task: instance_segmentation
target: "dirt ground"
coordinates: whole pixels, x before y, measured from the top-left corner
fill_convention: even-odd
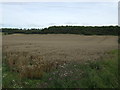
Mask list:
[[[116,36],[95,36],[97,35],[91,36],[78,35],[68,34],[54,34],[32,35],[28,35],[16,34],[14,35],[5,35],[2,37],[3,47],[3,52],[29,52],[29,54],[34,54],[40,56],[44,56],[42,57],[46,60],[56,60],[71,61],[75,60],[79,61],[90,60],[95,60],[100,57],[107,51],[115,49],[119,48],[118,47],[118,37]]]

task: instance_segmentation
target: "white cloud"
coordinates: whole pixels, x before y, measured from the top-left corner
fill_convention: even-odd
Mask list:
[[[4,26],[17,27],[24,27],[28,28],[33,27],[37,27],[35,28],[42,27],[40,28],[47,27],[53,25],[113,25],[117,24],[117,18],[118,20],[117,13],[117,3],[112,3],[114,2],[109,3],[101,2],[103,3],[93,2],[89,2],[65,3],[64,2],[60,3],[53,3],[55,2],[47,3],[49,2],[45,3],[41,2],[42,3],[34,3],[30,2],[32,3],[5,3],[1,4],[3,5],[3,22],[0,24],[4,24]]]

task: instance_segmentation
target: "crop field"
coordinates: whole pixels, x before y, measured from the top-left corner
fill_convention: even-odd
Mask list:
[[[118,41],[118,37],[116,36],[99,36],[95,35],[89,36],[80,35],[68,34],[44,34],[36,35],[28,34],[30,35],[22,34],[15,34],[11,35],[3,35],[2,39],[3,49],[3,87],[22,88],[28,87],[47,88],[45,87],[52,88],[61,88],[59,87],[66,88],[72,87],[83,88],[87,87],[90,88],[99,87],[105,88],[103,87],[112,88],[117,87],[118,83],[116,78],[117,78],[117,66],[117,57]],[[114,65],[112,69],[111,62],[113,66]],[[100,78],[103,77],[102,79]]]

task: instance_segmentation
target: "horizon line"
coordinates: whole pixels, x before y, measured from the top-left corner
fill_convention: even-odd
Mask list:
[[[37,27],[39,28],[35,27],[29,27],[31,28],[21,27],[23,28],[15,27],[0,27],[0,29],[6,28],[17,29],[43,29],[56,26],[56,27],[63,26],[74,26],[72,27],[77,26],[79,25],[52,25],[54,26],[43,27],[45,28],[41,28]],[[95,26],[89,25],[80,25],[78,26],[85,27],[103,27],[116,26],[120,26],[120,25],[93,25]]]

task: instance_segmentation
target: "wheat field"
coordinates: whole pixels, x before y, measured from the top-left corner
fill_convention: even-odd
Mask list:
[[[78,62],[82,62],[90,60],[96,60],[103,57],[102,56],[107,53],[104,53],[110,50],[117,49],[118,47],[118,37],[116,36],[95,36],[97,35],[91,36],[78,35],[68,34],[53,34],[31,35],[18,34],[15,34],[11,35],[5,35],[2,37],[3,51],[3,58],[5,58],[3,62],[4,62],[9,66],[11,71],[16,72],[18,72],[21,78],[24,77],[33,78],[37,78],[43,76],[44,72],[48,72],[53,69],[63,65],[72,61]]]

